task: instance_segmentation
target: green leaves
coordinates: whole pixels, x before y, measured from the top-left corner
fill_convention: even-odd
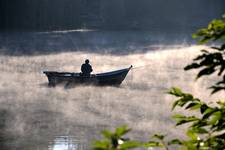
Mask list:
[[[143,147],[149,148],[150,147],[163,147],[164,145],[159,142],[151,141],[148,142],[143,144]]]
[[[181,89],[180,89],[176,87],[172,87],[168,92],[168,94],[169,94],[179,97],[183,96],[184,94]]]
[[[132,130],[126,126],[122,126],[118,128],[113,132],[106,130],[102,131],[103,139],[95,142],[93,149],[96,150],[124,150],[131,149],[139,147],[143,147],[147,148],[152,147],[157,147],[164,148],[168,150],[170,145],[177,145],[180,150],[221,150],[225,149],[225,104],[224,99],[211,106],[199,99],[194,97],[192,94],[183,92],[182,90],[176,87],[172,87],[167,93],[176,97],[176,99],[172,106],[172,110],[178,107],[183,109],[185,111],[195,111],[195,113],[191,115],[176,114],[172,117],[176,122],[176,126],[185,125],[186,130],[184,131],[186,134],[186,138],[182,139],[173,139],[166,142],[166,136],[161,134],[156,134],[151,136],[151,141],[145,142],[132,141],[123,137]],[[200,78],[204,76],[208,76],[217,73],[216,75],[223,79],[219,81],[209,88],[213,89],[212,90],[212,94],[225,89],[225,43],[218,47],[213,47],[209,50],[202,50],[200,55],[193,59],[192,64],[188,65],[184,68],[186,70],[199,69],[196,79]],[[210,41],[221,40],[223,43],[225,39],[225,15],[224,13],[223,18],[214,20],[210,22],[207,28],[200,29],[197,33],[193,34],[193,38],[199,38],[199,43],[205,43]]]
[[[193,116],[188,116],[180,114],[177,114],[172,117],[174,118],[176,122],[176,126],[179,126],[184,124],[188,124],[188,128],[186,134],[188,138],[187,140],[180,141],[178,145],[180,144],[183,145],[182,149],[199,149],[200,145],[204,146],[204,148],[209,149],[210,149],[212,141],[214,144],[222,139],[217,136],[214,136],[221,132],[225,129],[225,102],[221,101],[217,102],[217,106],[212,107],[208,105],[199,99],[188,93],[183,92],[180,88],[172,87],[168,93],[176,97],[177,99],[173,104],[172,109],[173,111],[176,107],[180,107],[186,110],[192,111],[195,110],[201,114],[197,116],[199,117]],[[203,137],[200,142],[199,139],[200,135],[208,135]],[[224,143],[222,147],[225,148],[225,139],[221,141]],[[214,146],[215,147],[219,147],[215,144]]]
[[[188,104],[185,108],[186,109],[195,110],[201,108],[202,106],[200,103],[196,102],[192,102]]]
[[[124,150],[139,147],[143,145],[141,142],[134,141],[130,141],[130,140],[123,137],[126,134],[132,130],[126,126],[122,126],[117,128],[116,128],[114,132],[108,131],[110,130],[105,130],[101,132],[103,136],[103,138],[104,139],[95,141],[94,145],[92,149],[95,150]]]
[[[147,147],[145,148],[154,147],[164,147],[166,146],[164,142],[163,144],[163,140],[165,136],[163,135],[156,134],[150,138],[158,140],[158,141],[141,142],[137,141],[132,141],[123,137],[126,134],[132,130],[126,126],[122,126],[117,128],[116,128],[114,132],[108,131],[110,130],[105,130],[101,132],[103,136],[103,139],[95,141],[92,148],[94,150],[124,150],[131,149],[139,147]]]
[[[156,134],[154,135],[150,138],[154,138],[159,140],[163,140],[165,136],[166,135],[162,135]]]
[[[172,88],[169,92],[169,93],[178,98],[174,103],[173,105],[173,109],[177,107],[178,106],[186,110],[196,110],[201,114],[194,116],[188,116],[180,114],[173,115],[173,119],[175,119],[176,123],[177,126],[185,124],[188,124],[188,126],[186,134],[188,138],[188,139],[181,141],[180,141],[182,146],[184,146],[180,149],[201,149],[200,147],[202,147],[202,149],[223,149],[225,148],[225,133],[224,135],[225,127],[225,102],[223,101],[218,101],[215,106],[210,106],[200,100],[201,99],[195,98],[190,94],[189,93],[185,93],[178,88]],[[221,139],[221,137],[224,137],[224,138]]]
[[[119,146],[119,149],[122,150],[130,149],[138,147],[141,147],[143,144],[141,142],[133,141],[128,141],[126,142],[125,142]]]
[[[172,117],[172,118],[176,120],[177,124],[176,122],[176,126],[182,125],[183,124],[192,122],[199,121],[199,118],[198,118],[194,116],[189,116],[189,117],[179,114],[177,114]]]
[[[212,113],[210,117],[211,117],[209,123],[210,125],[214,125],[221,119],[222,115],[220,111],[214,111],[216,112]]]
[[[183,144],[181,140],[177,139],[174,139],[170,141],[169,140],[168,145],[182,145]]]
[[[208,27],[203,29],[200,29],[197,33],[193,34],[193,38],[198,38],[201,45],[210,41],[222,40],[220,41],[224,43],[219,47],[211,47],[211,50],[201,50],[202,54],[198,56],[193,60],[192,64],[188,65],[183,69],[185,70],[196,69],[200,69],[199,73],[197,75],[197,79],[204,76],[208,76],[211,75],[216,72],[218,76],[222,76],[222,80],[221,80],[214,85],[209,88],[213,90],[211,94],[213,94],[220,91],[225,90],[225,76],[224,72],[225,68],[225,21],[225,15],[220,19],[216,19],[209,23]]]
[[[222,50],[218,48],[216,51],[217,52],[210,52],[206,50],[202,51],[203,54],[200,55],[196,57],[193,61],[194,61],[192,64],[188,65],[184,68],[184,70],[199,69],[200,69],[199,73],[197,74],[196,79],[200,78],[204,76],[208,76],[213,74],[213,73],[217,72],[217,76],[222,76],[222,80],[218,82],[214,85],[209,88],[213,89],[212,94],[225,89],[225,73],[224,75],[225,67],[225,54],[224,45]]]
[[[200,114],[189,116],[181,114],[176,114],[172,117],[176,122],[176,126],[184,125],[185,123],[186,127],[185,133],[187,137],[184,139],[174,139],[167,141],[165,135],[160,134],[156,134],[152,136],[150,141],[146,142],[132,141],[123,137],[132,130],[126,126],[117,127],[114,132],[107,130],[102,131],[103,139],[95,142],[94,145],[93,150],[126,150],[141,147],[149,148],[150,147],[157,147],[164,148],[167,150],[169,150],[169,146],[173,145],[177,145],[182,150],[209,150],[225,149],[225,101],[217,101],[216,105],[210,106],[204,102],[199,99],[194,97],[192,94],[183,92],[181,89],[174,87],[169,90],[168,94],[169,93],[177,98],[173,105],[173,110],[177,107],[184,108],[182,109],[191,111],[195,110]]]
[[[202,104],[199,99],[193,97],[191,94],[187,93],[183,93],[182,90],[176,87],[174,87],[170,89],[168,93],[171,95],[178,97],[179,99],[174,102],[172,106],[172,110],[176,109],[174,108],[178,106],[182,107],[186,105],[187,105],[186,108],[186,109],[190,109],[192,110],[200,108]]]
[[[216,19],[212,21],[209,23],[207,28],[201,29],[196,32],[198,33],[193,34],[192,37],[195,38],[199,38],[199,43],[202,44],[206,43],[210,41],[214,41],[219,39],[223,39],[225,34],[225,19],[223,14],[223,17],[220,19]]]
[[[190,139],[194,141],[198,140],[198,136],[194,130],[189,129],[186,134]]]
[[[95,141],[94,144],[93,150],[109,150],[110,148],[110,142],[107,140],[104,140],[100,141]]]
[[[117,137],[121,137],[131,131],[131,129],[126,126],[122,126],[118,128],[117,128],[115,132],[115,133]]]

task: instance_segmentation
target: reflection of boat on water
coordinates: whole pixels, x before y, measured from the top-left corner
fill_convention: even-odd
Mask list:
[[[132,67],[131,65],[129,68],[127,68],[119,70],[103,73],[95,74],[90,75],[92,76],[83,76],[79,73],[64,72],[46,71],[42,72],[48,77],[49,85],[50,86],[55,86],[55,85],[63,83],[67,85],[74,84],[85,84],[104,85],[112,85],[116,86],[120,85],[125,78],[127,74]]]

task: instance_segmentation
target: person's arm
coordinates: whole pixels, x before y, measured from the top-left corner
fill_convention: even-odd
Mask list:
[[[90,72],[94,71],[93,70],[91,64],[90,67]]]
[[[84,64],[82,64],[81,69],[82,74],[84,71]]]

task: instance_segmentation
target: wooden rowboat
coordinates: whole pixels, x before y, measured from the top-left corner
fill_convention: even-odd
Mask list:
[[[49,86],[55,86],[59,84],[65,84],[66,86],[70,85],[83,84],[104,85],[111,85],[116,86],[120,85],[125,78],[128,73],[132,67],[131,65],[129,68],[122,69],[114,71],[103,73],[93,74],[89,76],[82,76],[81,73],[64,72],[46,71],[42,72],[47,76],[49,84]]]

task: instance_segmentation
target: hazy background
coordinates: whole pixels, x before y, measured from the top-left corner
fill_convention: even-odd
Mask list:
[[[215,77],[195,82],[195,71],[184,72],[183,67],[189,63],[199,52],[205,46],[197,46],[195,41],[191,38],[191,34],[201,27],[205,27],[211,19],[220,17],[224,9],[224,0],[173,0],[169,1],[163,0],[56,0],[22,0],[18,1],[8,0],[0,0],[0,117],[0,146],[2,150],[88,150],[93,140],[100,137],[99,132],[104,129],[112,129],[117,126],[126,124],[134,129],[130,136],[132,138],[146,141],[150,134],[159,133],[166,133],[170,136],[184,137],[174,126],[174,122],[170,119],[171,113],[171,104],[174,99],[166,94],[167,89],[173,86],[178,86],[186,91],[190,92],[206,101],[216,100],[220,97],[224,97],[224,93],[212,96],[205,94],[210,92],[205,88],[215,81]],[[69,89],[62,87],[51,88],[47,87],[47,79],[42,72],[43,70],[80,72],[80,66],[86,58],[89,58],[95,73],[109,71],[124,68],[132,65],[139,68],[131,70],[121,87],[105,87],[79,86]]]
[[[77,147],[77,143],[81,145],[78,149],[88,149],[93,140],[99,137],[99,132],[104,129],[112,129],[117,126],[125,124],[133,128],[133,132],[130,136],[132,139],[147,140],[150,134],[159,133],[166,133],[170,136],[175,137],[183,137],[182,133],[179,129],[174,127],[174,122],[170,119],[171,113],[171,104],[174,98],[166,94],[167,89],[173,86],[178,86],[204,100],[217,100],[217,96],[223,97],[225,93],[215,96],[209,96],[206,87],[210,85],[210,82],[214,82],[215,78],[208,80],[201,80],[195,82],[194,72],[184,72],[183,67],[204,47],[194,46],[179,48],[172,48],[135,54],[119,55],[103,54],[84,52],[71,52],[47,55],[29,56],[0,56],[0,68],[1,72],[0,81],[0,94],[1,132],[0,136],[1,142],[1,146],[6,150],[17,149],[36,150],[40,149],[43,150],[47,149],[56,150],[57,142],[61,150],[63,144],[76,145],[71,148],[66,147],[65,149],[73,150]],[[137,67],[146,65],[146,67],[141,67],[131,70],[121,87],[107,87],[79,86],[69,89],[63,87],[47,88],[47,79],[41,71],[48,70],[80,72],[80,65],[85,58],[89,58],[94,69],[94,73],[108,71],[128,67],[132,64]]]

